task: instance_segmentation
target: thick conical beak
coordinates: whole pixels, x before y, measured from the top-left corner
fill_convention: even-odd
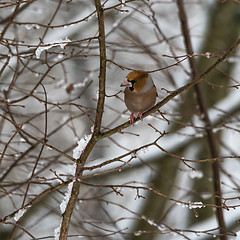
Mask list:
[[[120,87],[124,87],[131,86],[131,81],[130,83],[126,77],[125,79],[120,86]]]

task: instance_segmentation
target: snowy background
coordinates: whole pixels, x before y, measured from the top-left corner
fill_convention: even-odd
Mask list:
[[[12,1],[0,2],[1,43],[0,48],[0,84],[1,90],[0,147],[1,151],[0,170],[0,215],[1,219],[0,232],[1,239],[56,239],[62,216],[69,198],[75,169],[73,158],[77,158],[89,140],[94,123],[98,91],[99,55],[97,18],[94,1],[65,1],[43,0],[39,1],[25,1],[19,5]],[[194,240],[219,239],[215,211],[211,162],[203,121],[191,88],[189,92],[176,97],[151,116],[97,143],[86,163],[79,198],[73,213],[69,230],[69,239],[128,239],[190,239]],[[189,65],[187,59],[176,65],[177,61],[183,60],[186,56],[176,2],[171,0],[149,1],[117,1],[111,0],[104,3],[107,58],[106,96],[102,127],[103,133],[129,120],[129,114],[123,101],[123,94],[120,84],[132,68],[150,71],[158,91],[158,102],[167,96],[169,91],[175,90],[191,80]],[[239,155],[240,139],[239,112],[240,108],[239,85],[240,66],[239,49],[214,72],[222,77],[212,75],[203,82],[203,90],[221,158],[221,184],[225,206],[224,215],[230,240],[240,240],[240,200]],[[238,1],[194,1],[184,1],[194,52],[201,74],[236,41],[239,35],[240,6]],[[44,191],[60,184],[65,185],[41,196]],[[228,27],[221,23],[218,18],[226,22]],[[10,16],[14,16],[11,23]]]

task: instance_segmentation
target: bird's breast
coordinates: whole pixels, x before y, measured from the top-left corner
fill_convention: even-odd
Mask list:
[[[148,110],[152,107],[153,107],[156,101],[156,87],[153,87],[153,88],[146,92],[142,93],[137,93],[133,91],[132,91],[128,88],[125,89],[124,93],[124,97],[125,103],[130,112],[135,113],[142,113]]]

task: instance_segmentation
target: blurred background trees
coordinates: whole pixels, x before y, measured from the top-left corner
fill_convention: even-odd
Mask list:
[[[72,214],[68,231],[68,239],[142,239],[238,239],[240,235],[239,198],[240,194],[239,161],[239,112],[240,108],[239,85],[239,48],[199,84],[212,126],[206,126],[194,87],[175,97],[156,112],[131,126],[125,124],[129,119],[120,85],[130,70],[139,69],[150,72],[158,89],[158,103],[174,90],[193,80],[190,64],[191,59],[196,62],[199,75],[205,71],[231,48],[239,37],[240,25],[240,1],[183,1],[107,0],[101,2],[104,13],[106,56],[106,91],[101,133],[110,133],[97,141],[82,169],[80,192]],[[1,89],[0,142],[0,239],[58,239],[63,213],[70,197],[72,184],[75,180],[75,167],[73,152],[81,138],[83,143],[86,136],[91,135],[91,128],[95,123],[96,108],[99,97],[99,37],[98,19],[94,1],[30,0],[0,2],[0,49],[0,84]],[[187,30],[193,50],[192,54],[187,52],[182,27],[182,14],[179,3],[183,5],[188,24]],[[216,161],[219,166],[221,193],[220,197],[214,188],[215,178],[211,171]],[[215,159],[211,154],[211,147],[208,140],[208,131],[212,132],[219,156]],[[227,234],[222,234],[216,212],[217,208],[222,210]],[[221,205],[216,205],[216,199],[220,199]],[[115,131],[120,125],[122,130]]]

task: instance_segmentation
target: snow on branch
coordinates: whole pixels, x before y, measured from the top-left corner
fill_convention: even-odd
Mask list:
[[[36,58],[39,59],[41,54],[44,50],[47,50],[51,48],[56,46],[60,46],[63,50],[67,45],[67,44],[71,42],[71,40],[66,37],[63,41],[62,39],[56,40],[50,41],[50,42],[38,47],[35,52]]]

